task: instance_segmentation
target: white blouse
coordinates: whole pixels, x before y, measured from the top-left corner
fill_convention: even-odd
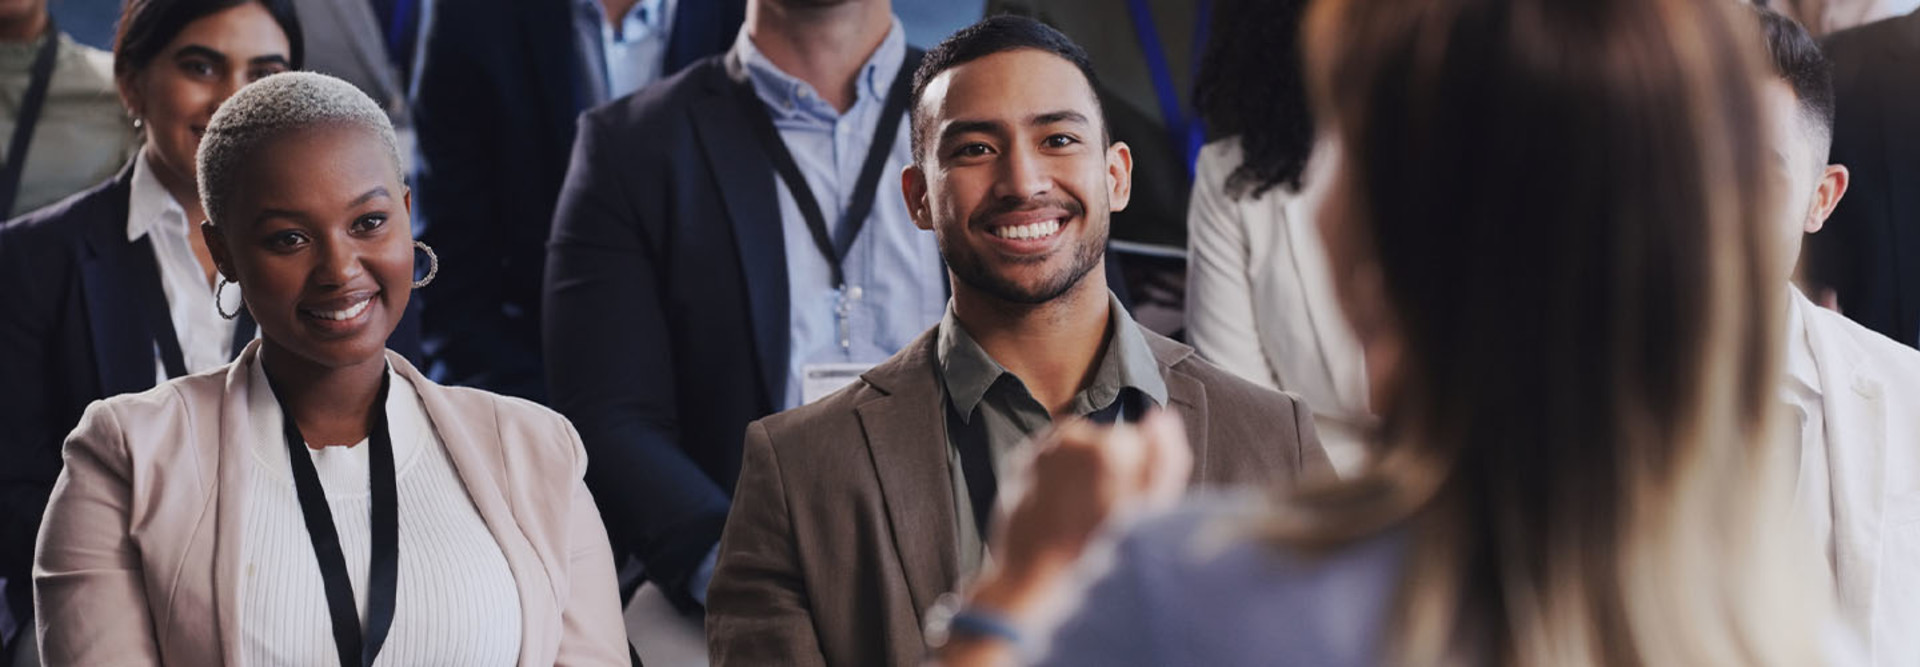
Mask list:
[[[181,349],[186,372],[192,374],[222,366],[231,361],[236,322],[220,315],[215,305],[216,301],[229,313],[237,312],[243,305],[238,284],[227,284],[219,295],[215,293],[192,249],[191,238],[201,233],[197,222],[188,222],[185,210],[161,184],[143,152],[136,158],[130,182],[127,239],[131,242],[148,235],[160,274],[158,278],[167,302],[171,323]],[[164,383],[168,378],[165,366],[155,350],[156,383]]]
[[[523,628],[517,589],[507,561],[460,480],[412,385],[389,369],[391,386],[386,406],[397,472],[399,556],[394,620],[376,665],[514,665],[517,660]],[[252,461],[257,467],[249,485],[243,534],[239,621],[242,665],[333,666],[338,664],[323,583],[297,498],[282,428],[282,414],[258,362],[249,368],[247,392],[253,435]],[[364,629],[370,556],[369,450],[364,440],[356,445],[309,450],[336,526]]]
[[[1196,350],[1206,359],[1259,385],[1299,394],[1314,413],[1318,434],[1334,467],[1342,475],[1352,474],[1364,458],[1364,437],[1375,421],[1369,409],[1362,351],[1337,303],[1325,249],[1313,217],[1318,195],[1312,184],[1326,181],[1326,160],[1317,160],[1307,172],[1305,193],[1278,186],[1257,197],[1231,198],[1225,190],[1226,179],[1243,159],[1237,136],[1206,145],[1199,156],[1189,214],[1188,333]]]

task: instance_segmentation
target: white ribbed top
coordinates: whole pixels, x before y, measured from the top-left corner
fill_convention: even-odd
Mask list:
[[[411,384],[389,370],[391,386],[386,406],[395,455],[399,508],[399,555],[395,618],[376,665],[515,665],[523,633],[517,588],[504,556],[467,493]],[[247,391],[253,435],[252,462],[257,466],[247,489],[248,507],[243,527],[239,622],[242,665],[333,667],[339,665],[323,583],[299,505],[282,430],[282,414],[257,360],[250,369]],[[364,629],[370,556],[369,450],[364,441],[353,446],[309,450],[328,500]]]

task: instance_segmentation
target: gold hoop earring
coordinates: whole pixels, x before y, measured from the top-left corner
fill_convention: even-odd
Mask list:
[[[431,247],[423,242],[416,240],[414,246],[427,254],[430,264],[427,274],[422,278],[411,283],[414,289],[419,289],[428,286],[435,278],[439,269],[439,262],[436,254]]]
[[[214,288],[213,299],[215,308],[217,313],[227,320],[235,320],[245,305],[243,300],[240,308],[238,308],[231,314],[225,311],[221,303],[221,299],[225,286],[229,284],[237,285],[237,282],[229,280],[222,274]]]

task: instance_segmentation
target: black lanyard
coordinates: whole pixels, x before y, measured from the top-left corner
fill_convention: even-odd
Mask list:
[[[58,50],[59,33],[49,16],[45,40],[37,52],[32,66],[30,83],[23,96],[12,137],[8,147],[4,166],[0,168],[0,218],[10,218],[24,174],[24,164],[32,137],[47,96]]]
[[[384,374],[369,420],[371,508],[371,561],[368,580],[368,617],[364,641],[353,592],[337,532],[318,475],[305,442],[280,391],[273,391],[284,416],[283,429],[299,502],[323,580],[333,634],[341,665],[372,665],[387,636],[393,620],[397,587],[398,526],[397,521],[397,485],[394,460],[385,407],[389,391],[389,377]]]
[[[756,134],[773,161],[776,172],[787,185],[818,249],[829,262],[833,285],[837,289],[845,286],[844,259],[863,227],[874,203],[882,171],[893,147],[899,126],[909,100],[913,73],[918,68],[922,53],[910,48],[888,92],[882,114],[850,201],[844,213],[840,237],[836,242],[828,228],[824,212],[776,127],[764,103],[754,89],[750,79],[740,82],[739,91]]]
[[[153,276],[141,296],[142,312],[153,341],[156,353],[168,378],[179,378],[188,373],[178,335],[171,322],[170,306],[161,283],[163,279],[152,246],[152,235],[147,235],[134,242],[131,262],[135,263],[134,274]],[[256,325],[249,312],[242,307],[237,318],[229,359],[237,358],[254,336]],[[221,294],[216,290],[214,297],[217,302]]]
[[[992,454],[981,405],[986,399],[977,402],[970,419],[963,419],[950,396],[947,401],[947,432],[958,452],[964,480],[967,487],[977,531],[983,542],[988,539],[990,516],[997,498],[997,475],[993,469]],[[1135,423],[1144,415],[1146,402],[1144,393],[1131,387],[1123,387],[1112,403],[1085,416],[1097,424]]]

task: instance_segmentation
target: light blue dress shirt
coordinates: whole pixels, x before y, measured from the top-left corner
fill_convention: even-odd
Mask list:
[[[891,141],[891,153],[881,174],[873,209],[845,258],[846,289],[834,288],[830,261],[818,249],[786,183],[775,176],[788,272],[790,335],[788,381],[779,410],[801,405],[803,367],[825,363],[877,363],[891,356],[942,319],[947,301],[946,275],[933,233],[916,228],[906,210],[897,175],[910,163],[909,124],[903,118]],[[829,210],[824,212],[834,235],[850,221],[842,220],[885,106],[885,98],[906,53],[905,34],[897,18],[886,38],[857,75],[857,99],[844,115],[833,108],[808,84],[779,70],[755,48],[743,27],[733,47],[752,83],[815,197]]]
[[[597,105],[629,94],[663,77],[667,50],[676,0],[640,0],[628,11],[617,25],[607,22],[602,0],[575,0],[574,23],[577,47],[581,54],[592,105]]]

